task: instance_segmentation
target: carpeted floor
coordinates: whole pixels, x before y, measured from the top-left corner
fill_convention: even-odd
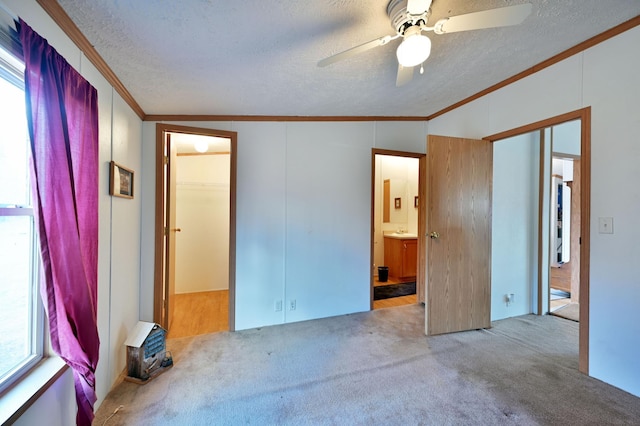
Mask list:
[[[168,341],[176,362],[173,368],[144,386],[123,382],[114,387],[97,412],[94,425],[221,425],[247,424],[264,425],[352,425],[356,424],[499,425],[564,425],[639,424],[640,399],[577,371],[578,323],[551,316],[525,316],[494,322],[493,328],[431,337],[424,337],[424,307],[419,304],[323,319],[268,327],[232,333],[226,332]],[[122,409],[109,418],[120,404]]]
[[[408,282],[406,283],[402,283],[386,285],[376,286],[374,288],[374,300],[379,300],[416,294],[416,282]]]

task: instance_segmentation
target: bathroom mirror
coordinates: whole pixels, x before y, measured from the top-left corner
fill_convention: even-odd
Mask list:
[[[407,198],[407,181],[404,179],[386,179],[383,183],[383,223],[406,223],[408,215],[407,214],[408,209]]]

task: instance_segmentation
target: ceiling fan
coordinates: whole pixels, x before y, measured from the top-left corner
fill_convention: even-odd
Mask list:
[[[324,67],[379,46],[385,45],[394,40],[402,37],[403,41],[398,47],[396,53],[398,61],[398,68],[396,86],[401,86],[412,80],[415,66],[420,65],[421,74],[423,72],[422,63],[430,56],[431,46],[431,40],[423,32],[432,31],[436,34],[444,34],[456,32],[514,25],[518,25],[531,13],[532,5],[528,3],[476,12],[440,19],[432,26],[427,26],[432,0],[391,0],[387,7],[387,13],[391,21],[392,26],[396,31],[396,35],[387,35],[357,46],[318,61],[318,67]]]

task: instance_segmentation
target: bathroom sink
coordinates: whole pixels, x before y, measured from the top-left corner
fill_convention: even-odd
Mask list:
[[[390,237],[400,239],[410,239],[417,238],[417,236],[416,234],[406,233],[400,233],[394,232],[392,233],[386,234],[383,236]]]

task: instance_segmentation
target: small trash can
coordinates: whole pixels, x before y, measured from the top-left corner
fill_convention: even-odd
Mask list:
[[[389,269],[387,266],[379,266],[378,269],[378,281],[381,282],[387,282]]]

